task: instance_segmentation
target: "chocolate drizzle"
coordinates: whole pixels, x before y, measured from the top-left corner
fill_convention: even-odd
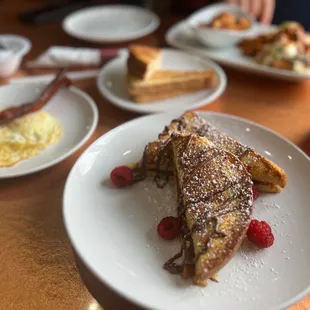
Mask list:
[[[236,142],[226,134],[221,132],[196,115],[191,118],[182,117],[172,121],[172,125],[166,126],[164,132],[159,135],[158,145],[154,144],[158,149],[153,150],[150,144],[150,163],[156,164],[154,180],[158,188],[163,188],[169,181],[173,164],[172,143],[177,135],[184,138],[180,145],[182,149],[178,151],[179,159],[183,170],[181,183],[182,188],[178,188],[179,203],[178,208],[178,215],[182,222],[182,236],[180,252],[166,262],[163,268],[173,274],[182,274],[186,265],[195,265],[198,259],[207,252],[212,244],[213,239],[227,237],[225,233],[219,229],[223,216],[240,209],[244,214],[244,221],[249,221],[251,212],[248,195],[251,181],[242,164],[236,159],[232,160],[237,166],[231,170],[231,174],[226,175],[221,168],[222,163],[229,163],[230,152],[241,158],[247,154],[251,149]],[[193,235],[206,234],[199,251],[195,254],[193,239]],[[211,142],[202,148],[190,147],[193,142],[198,136],[204,137]],[[144,153],[141,165],[144,177],[148,163],[146,156],[148,145]],[[191,217],[194,221],[189,230],[187,222],[187,216]],[[215,171],[216,178],[212,180],[211,174]],[[206,180],[214,181],[213,185],[206,183]],[[158,155],[152,159],[153,151]],[[204,190],[203,184],[205,184],[209,191]],[[238,169],[244,171],[237,174]],[[213,166],[214,161],[218,166]]]
[[[171,124],[175,124],[175,127],[172,129],[166,126],[164,132],[163,136],[168,135],[169,136],[175,132],[193,134],[203,137],[214,143],[216,147],[232,152],[236,156],[240,159],[249,151],[252,149],[240,143],[237,143],[231,138],[226,134],[222,132],[215,127],[208,123],[202,118],[195,114],[189,122],[183,115],[178,119],[174,119]]]
[[[181,274],[183,271],[184,266],[182,263],[181,265],[174,262],[178,259],[181,258],[183,254],[183,250],[181,249],[182,250],[170,259],[164,264],[164,269],[168,271],[172,274]]]
[[[191,173],[183,181],[182,189],[179,187],[179,203],[178,214],[182,221],[182,230],[183,236],[181,244],[181,249],[179,253],[165,263],[164,268],[173,274],[178,273],[182,273],[186,265],[195,265],[200,256],[206,253],[210,247],[211,240],[215,238],[225,238],[226,234],[218,229],[221,221],[221,217],[229,213],[234,211],[235,208],[229,208],[229,203],[241,196],[242,192],[237,189],[217,206],[217,210],[208,210],[207,205],[226,191],[246,183],[249,178],[247,173],[240,178],[233,180],[226,180],[221,187],[208,192],[204,195],[198,195],[197,199],[187,197],[187,206],[183,204],[185,188],[191,188],[190,183],[198,170],[208,166],[212,161],[221,155],[224,161],[227,153],[219,150],[212,146],[204,149],[199,153],[193,154],[194,158],[189,155],[189,166],[183,163],[184,168],[187,167],[187,173]],[[195,255],[192,235],[200,232],[204,232],[209,224],[212,231],[208,232],[209,237],[204,242],[199,252]],[[188,229],[186,218],[186,213],[190,211],[190,206],[200,204],[203,206],[204,212],[198,217],[196,217],[191,229]],[[182,152],[181,160],[189,149],[195,135],[189,135],[188,139]],[[182,262],[178,264],[176,261],[183,256]],[[209,157],[206,156],[210,153]]]
[[[178,210],[179,216],[182,221],[182,225],[183,237],[181,245],[181,251],[172,258],[167,261],[164,265],[164,268],[173,274],[178,273],[182,273],[185,265],[194,265],[199,258],[204,252],[208,250],[208,243],[204,247],[197,256],[195,259],[195,256],[192,235],[198,230],[204,229],[202,226],[209,225],[209,221],[215,220],[217,224],[219,219],[215,218],[211,218],[203,225],[197,219],[190,230],[188,229],[186,221],[186,208],[182,202],[183,200],[182,194],[180,191],[179,200],[179,206]],[[212,156],[206,161],[202,163],[198,162],[193,169],[192,174],[204,164],[211,162],[218,154],[214,154],[214,156]],[[182,154],[185,154],[189,148],[194,136],[195,135],[189,135],[184,149]],[[224,233],[218,231],[218,226],[216,223],[216,227],[214,237],[225,237]],[[210,147],[202,151],[206,153],[216,149],[214,147]],[[183,260],[181,264],[174,263],[178,258],[183,257]],[[213,193],[208,194],[208,200],[209,200]],[[171,143],[171,141],[168,142]]]
[[[133,174],[134,182],[139,182],[145,180],[147,176],[146,160],[147,148],[148,147],[147,145],[144,149],[143,156],[140,162],[136,164],[136,166],[131,170],[133,170]]]
[[[163,188],[168,184],[169,180],[170,177],[168,173],[164,174],[162,172],[161,166],[162,160],[167,152],[169,147],[171,144],[171,139],[173,138],[169,138],[166,142],[161,148],[159,152],[157,161],[156,174],[154,180],[158,188]],[[168,160],[165,169],[164,167],[164,171],[167,171],[169,166],[172,162],[172,158],[171,155],[164,157]],[[164,180],[163,178],[164,176]]]

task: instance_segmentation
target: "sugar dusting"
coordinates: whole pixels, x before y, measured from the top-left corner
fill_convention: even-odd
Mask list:
[[[177,194],[175,183],[171,180],[163,189],[159,189],[151,177],[141,182],[135,184],[139,192],[139,199],[145,201],[146,208],[139,208],[139,212],[145,212],[150,220],[148,227],[146,248],[156,251],[161,258],[160,261],[163,263],[170,258],[171,254],[179,252],[180,246],[179,241],[165,241],[160,238],[157,233],[157,226],[161,219],[168,216],[177,216]],[[159,265],[158,268],[163,267]]]
[[[215,296],[219,298],[226,297],[240,301],[254,301],[260,298],[260,292],[262,285],[260,280],[262,272],[264,275],[264,281],[277,281],[280,277],[280,273],[276,266],[271,266],[268,262],[268,258],[274,249],[266,250],[259,250],[245,239],[240,249],[229,265],[229,274],[223,270],[219,275],[219,284],[211,283],[205,288],[201,288],[191,285],[191,281],[185,281],[179,277],[175,276],[175,280],[178,286],[182,287],[183,295],[181,299],[195,296],[199,298],[200,302],[207,305],[208,300],[207,296]],[[296,209],[290,209],[289,212],[283,212],[284,207],[287,210],[286,206],[279,205],[269,198],[259,199],[255,205],[254,217],[261,220],[266,219],[266,213],[271,220],[267,220],[271,225],[275,235],[276,240],[283,237],[285,241],[285,247],[278,249],[282,260],[291,260],[288,255],[289,247],[293,242],[289,233],[285,228],[288,223],[293,223],[291,213],[295,213]],[[160,199],[153,197],[155,192],[159,192],[155,184],[149,183],[143,188],[148,200],[152,204],[151,208],[155,208],[153,214],[156,221],[155,224],[162,218],[169,215],[176,215],[176,204],[171,202],[176,200],[176,192],[173,182],[169,182],[169,184],[162,192]],[[211,125],[209,133],[214,139],[223,143],[227,142],[227,137],[223,136],[219,137],[217,132],[213,131]],[[246,146],[240,145],[240,149],[234,151],[241,154],[246,150]],[[209,289],[213,286],[217,286],[216,289]],[[159,243],[164,242],[160,239]],[[213,182],[214,187],[217,184]],[[268,278],[265,277],[267,272]],[[246,294],[243,292],[251,292]],[[176,252],[178,247],[176,246]]]
[[[220,272],[218,278],[219,284],[209,282],[208,286],[205,288],[201,288],[193,286],[185,288],[183,298],[187,298],[193,295],[200,299],[200,304],[208,306],[208,297],[215,297],[220,299],[225,298],[242,302],[253,301],[257,300],[262,296],[260,295],[262,282],[260,281],[261,273],[267,271],[268,271],[270,281],[276,281],[279,279],[280,275],[275,266],[271,267],[267,263],[270,252],[260,250],[254,245],[245,239],[239,251],[230,263],[230,269],[228,274],[226,271],[226,278],[222,277]],[[216,289],[212,289],[212,286],[217,286]]]
[[[158,189],[156,183],[151,180],[147,180],[143,182],[143,190],[147,196],[148,201],[151,203],[155,220],[159,220],[166,216],[177,216],[177,199],[175,182],[171,181],[162,189]],[[154,194],[156,191],[159,195],[155,196]]]
[[[198,298],[201,304],[208,305],[208,297],[214,296],[220,298],[226,297],[238,301],[254,301],[260,298],[261,284],[260,278],[262,273],[267,274],[270,281],[277,281],[280,276],[277,266],[267,264],[268,258],[271,254],[272,250],[260,250],[245,239],[239,251],[229,264],[229,272],[225,272],[225,268],[220,272],[218,277],[219,283],[214,283],[210,281],[207,287],[203,288],[193,286],[191,281],[186,281],[178,276],[172,276],[177,286],[182,289],[181,299],[190,298]],[[149,235],[152,240],[145,246],[151,250],[155,250],[161,258],[162,262],[170,258],[171,252],[177,253],[180,246],[179,242],[166,242],[158,238],[156,231],[157,224],[163,217],[177,214],[176,189],[174,182],[170,181],[168,185],[163,189],[158,189],[156,185],[150,178],[138,184],[141,192],[148,204],[148,214],[152,209],[152,225],[150,229]],[[269,199],[259,199],[255,205],[254,218],[263,219],[266,213],[272,212],[272,227],[275,233],[276,239],[280,237],[288,239],[285,248],[279,249],[283,260],[289,260],[288,249],[291,239],[289,233],[285,228],[285,224],[281,223],[282,220],[286,221],[292,211],[281,213],[281,209],[285,208],[285,206],[280,206]],[[168,254],[167,252],[168,247],[170,249]],[[216,288],[212,289],[213,285]]]

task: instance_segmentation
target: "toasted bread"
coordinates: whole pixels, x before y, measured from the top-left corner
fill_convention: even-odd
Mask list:
[[[259,190],[261,192],[276,193],[280,193],[282,189],[279,185],[272,184],[272,183],[254,182],[255,185]]]
[[[135,103],[140,104],[154,102],[168,99],[181,96],[188,94],[188,91],[178,90],[173,90],[164,93],[160,92],[152,94],[131,95],[130,97]]]
[[[211,70],[203,71],[185,71],[163,70],[158,70],[153,72],[152,72],[147,80],[139,79],[129,74],[127,78],[129,94],[134,101],[140,103],[159,100],[177,96],[197,91],[214,87],[216,80],[215,72]]]
[[[128,49],[129,55],[127,60],[127,64],[128,74],[138,79],[147,80],[154,70],[156,70],[160,67],[162,58],[161,51],[160,49],[148,46],[142,45],[130,45]]]
[[[278,192],[287,185],[287,175],[280,167],[271,161],[259,154],[254,150],[240,143],[209,124],[202,118],[194,112],[185,112],[179,119],[173,120],[169,126],[165,128],[163,132],[159,135],[159,139],[147,145],[144,154],[143,160],[146,170],[153,170],[172,171],[171,163],[168,162],[168,160],[162,159],[158,167],[158,155],[172,133],[178,132],[190,134],[197,134],[206,138],[213,143],[219,148],[230,152],[239,158],[246,167],[251,175],[254,182],[258,184],[259,188],[263,191],[270,192]]]
[[[204,287],[207,279],[213,276],[227,263],[238,249],[244,237],[251,219],[252,211],[252,184],[251,177],[237,157],[230,153],[215,147],[213,143],[204,138],[193,135],[176,134],[170,139],[169,146],[172,152],[174,171],[177,185],[179,206],[178,210],[179,216],[182,220],[182,241],[181,252],[183,259],[182,265],[176,265],[173,258],[164,265],[167,270],[174,273],[176,269],[181,272],[183,267],[183,275],[188,277],[188,272],[194,265],[193,282]],[[176,257],[182,256],[178,253]]]

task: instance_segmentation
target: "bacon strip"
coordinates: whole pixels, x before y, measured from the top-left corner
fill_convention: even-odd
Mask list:
[[[8,108],[0,112],[0,125],[8,122],[14,119],[25,115],[39,110],[45,105],[49,102],[49,101],[62,86],[69,87],[72,83],[65,75],[67,69],[62,69],[51,83],[47,85],[43,91],[37,99],[30,103],[25,103],[20,106]]]

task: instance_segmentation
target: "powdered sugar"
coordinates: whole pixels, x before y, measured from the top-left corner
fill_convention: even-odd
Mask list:
[[[283,199],[277,199],[277,195],[263,195],[255,204],[254,216],[261,220],[265,220],[271,224],[276,236],[276,245],[270,249],[263,251],[253,247],[246,251],[245,247],[250,245],[243,245],[230,264],[219,273],[219,284],[209,283],[208,287],[203,289],[195,287],[186,288],[192,284],[177,277],[171,277],[172,281],[183,283],[181,292],[184,288],[184,296],[196,296],[203,303],[208,303],[208,296],[215,296],[219,298],[226,296],[232,299],[239,300],[255,300],[260,298],[260,292],[263,288],[262,279],[269,281],[278,281],[283,275],[283,268],[294,261],[294,257],[290,248],[293,243],[289,229],[282,229],[289,225],[293,220],[292,215],[295,211],[282,204]],[[204,185],[217,189],[218,181],[218,176],[211,173],[209,182],[204,183]],[[201,216],[199,207],[197,210],[197,203],[194,196],[193,204],[189,209],[194,215],[197,211],[197,217]],[[194,175],[192,178],[194,186],[199,186],[200,176]],[[190,161],[184,157],[183,165],[187,165]],[[161,204],[157,201],[153,201],[153,203],[161,209]],[[271,257],[277,256],[279,266]],[[235,167],[239,170],[239,165]],[[217,289],[212,289],[215,285]],[[281,205],[277,202],[281,201]]]
[[[178,286],[182,287],[182,298],[188,298],[194,294],[199,300],[201,304],[208,304],[208,298],[211,294],[217,298],[226,298],[245,301],[252,301],[260,298],[259,292],[261,288],[261,283],[260,279],[263,272],[265,279],[267,274],[270,281],[277,281],[281,275],[276,265],[271,265],[267,263],[271,250],[260,250],[245,239],[239,251],[229,265],[229,272],[224,268],[220,273],[218,279],[220,283],[218,284],[210,282],[206,288],[200,288],[192,285],[191,281],[186,281],[182,278],[173,276]],[[143,182],[143,190],[150,200],[153,208],[155,208],[154,217],[159,219],[168,215],[173,215],[177,207],[176,203],[170,203],[176,200],[175,194],[176,190],[173,180],[163,189],[158,189],[151,179]],[[281,225],[282,217],[286,218],[290,216],[290,212],[280,213],[281,210],[277,204],[270,199],[265,199],[264,197],[255,203],[255,209],[261,209],[260,213],[274,210],[273,218]],[[167,245],[177,253],[179,249],[179,242]],[[283,260],[290,261],[290,256],[286,254],[286,250],[282,249]],[[283,234],[282,238],[290,238],[289,232],[279,232],[278,237]],[[165,241],[158,240],[158,253],[160,253],[160,244]],[[158,200],[158,194],[154,195],[155,192],[163,193]],[[215,290],[211,289],[214,285],[218,285]]]

